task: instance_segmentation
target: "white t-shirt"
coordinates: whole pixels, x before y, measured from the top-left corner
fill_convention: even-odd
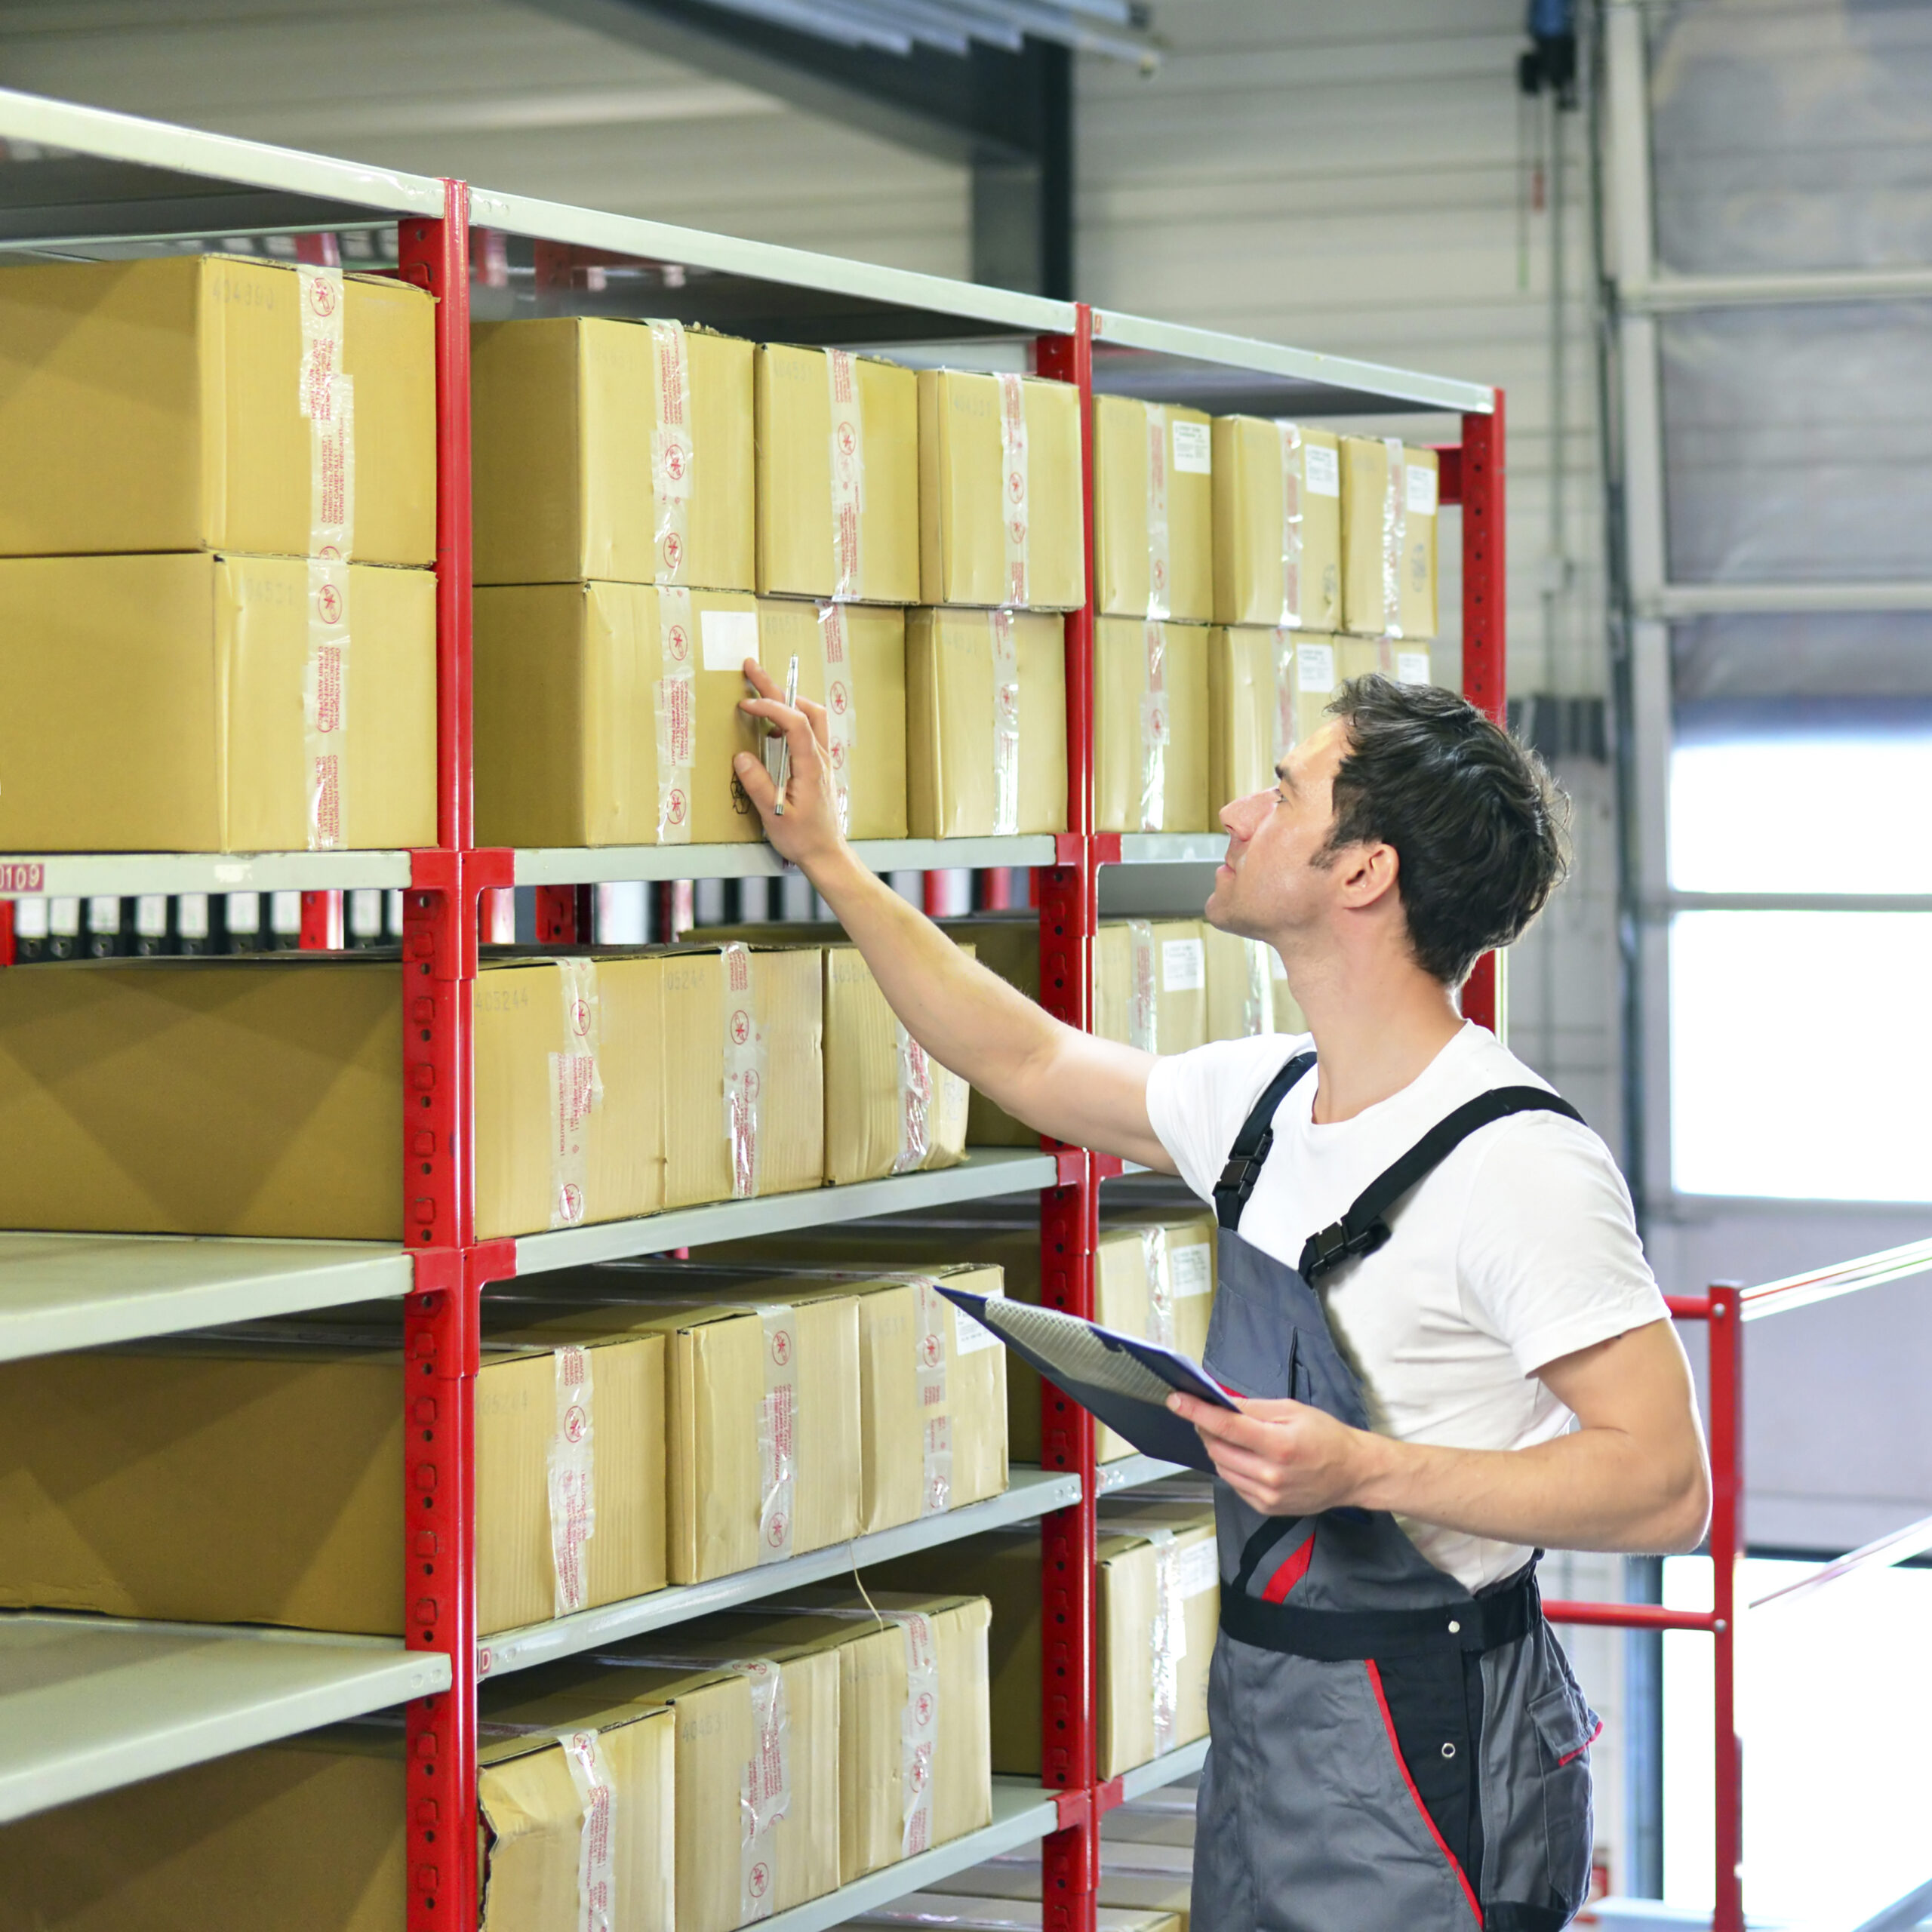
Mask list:
[[[1534,1376],[1556,1358],[1667,1316],[1668,1311],[1640,1247],[1627,1188],[1606,1146],[1592,1131],[1561,1115],[1534,1112],[1487,1124],[1466,1138],[1389,1214],[1391,1238],[1378,1252],[1334,1271],[1318,1286],[1336,1342],[1364,1385],[1372,1427],[1396,1439],[1478,1450],[1524,1448],[1565,1433],[1572,1414]],[[1491,1088],[1520,1084],[1549,1087],[1482,1029],[1467,1023],[1410,1086],[1346,1121],[1320,1126],[1312,1120],[1317,1070],[1299,1080],[1275,1114],[1274,1143],[1240,1223],[1244,1239],[1294,1267],[1309,1234],[1338,1220],[1369,1184],[1455,1108]],[[1153,1129],[1193,1191],[1209,1201],[1237,1133],[1262,1091],[1291,1054],[1311,1048],[1312,1039],[1274,1035],[1220,1043],[1156,1060],[1146,1093]],[[1528,1549],[1403,1518],[1402,1526],[1427,1558],[1474,1590],[1520,1567]]]

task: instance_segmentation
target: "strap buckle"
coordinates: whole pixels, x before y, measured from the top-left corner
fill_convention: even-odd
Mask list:
[[[1274,1136],[1272,1126],[1265,1131],[1251,1153],[1232,1152],[1212,1192],[1222,1226],[1235,1227],[1254,1189],[1271,1149]]]
[[[1351,1232],[1345,1220],[1332,1224],[1310,1236],[1308,1245],[1312,1251],[1301,1269],[1305,1278],[1310,1279],[1348,1260],[1362,1257],[1376,1251],[1390,1238],[1391,1232],[1386,1222],[1378,1217],[1359,1231]]]

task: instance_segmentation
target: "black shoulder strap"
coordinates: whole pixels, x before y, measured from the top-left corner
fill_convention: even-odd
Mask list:
[[[1483,1126],[1515,1113],[1549,1112],[1581,1122],[1583,1118],[1570,1103],[1546,1089],[1518,1085],[1491,1090],[1454,1110],[1367,1188],[1339,1221],[1309,1237],[1299,1260],[1299,1272],[1309,1282],[1344,1261],[1374,1253],[1391,1237],[1384,1217],[1390,1208],[1441,1163],[1461,1142]]]
[[[1219,1225],[1231,1230],[1237,1228],[1243,1211],[1254,1190],[1273,1143],[1273,1116],[1286,1094],[1315,1063],[1315,1054],[1305,1052],[1291,1057],[1260,1096],[1237,1136],[1220,1178],[1213,1192]]]

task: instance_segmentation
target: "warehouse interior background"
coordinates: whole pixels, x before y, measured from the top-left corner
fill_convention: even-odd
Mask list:
[[[1624,1159],[1654,1266],[1667,1291],[1771,1277],[1923,1236],[1932,1201],[1932,870],[1923,827],[1932,784],[1932,8],[1901,0],[1679,0],[1580,9],[1574,81],[1538,66],[1519,0],[1155,0],[1109,51],[1032,51],[1000,112],[1035,143],[974,161],[971,103],[891,100],[782,63],[758,7],[728,15],[687,0],[6,0],[0,6],[0,85],[322,152],[948,276],[999,279],[1158,317],[1498,384],[1508,395],[1509,679],[1516,722],[1548,754],[1575,803],[1575,875],[1509,963],[1509,1044],[1574,1100]],[[1744,1659],[1749,1901],[1770,1921],[1798,1923],[1890,1897],[1926,1875],[1932,1571],[1908,1564],[1754,1623]],[[1767,1324],[1748,1340],[1748,1534],[1764,1588],[1932,1512],[1932,1301],[1910,1281]],[[1622,1891],[1709,1899],[1708,1718],[1698,1641],[1582,1631],[1571,1639],[1608,1730],[1599,1788]],[[1655,277],[1847,272],[1840,297],[1647,310],[1629,260],[1632,189],[1648,179]],[[1635,15],[1648,50],[1647,101],[1612,100],[1605,44],[1614,15]],[[1627,377],[1628,318],[1656,333],[1661,382],[1648,429]],[[1623,1595],[1614,1560],[1561,1558],[1556,1595]],[[1690,1601],[1702,1559],[1684,1558],[1639,1582]],[[1443,546],[1442,612],[1452,648],[1459,611],[1456,546]],[[1662,504],[1637,502],[1644,462],[1662,478]],[[1374,433],[1426,433],[1429,421],[1377,418]]]

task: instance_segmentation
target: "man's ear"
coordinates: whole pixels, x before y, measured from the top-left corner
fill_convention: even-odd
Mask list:
[[[1383,841],[1365,841],[1346,848],[1340,857],[1340,891],[1344,903],[1351,909],[1365,909],[1381,901],[1396,888],[1399,870],[1399,857],[1393,847]]]

